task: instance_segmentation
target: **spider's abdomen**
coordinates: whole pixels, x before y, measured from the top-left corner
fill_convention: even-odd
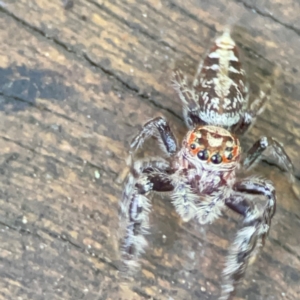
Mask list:
[[[237,48],[235,42],[232,40],[227,30],[221,37],[216,40],[208,55],[204,60],[201,71],[195,80],[193,86],[198,96],[200,108],[199,116],[205,123],[213,125],[221,126],[226,128],[230,128],[239,122],[248,101],[248,90],[246,83],[245,73],[241,66]]]

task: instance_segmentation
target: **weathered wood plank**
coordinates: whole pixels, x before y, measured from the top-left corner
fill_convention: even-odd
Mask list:
[[[234,23],[233,32],[237,41],[245,50],[245,65],[249,72],[251,81],[255,84],[267,81],[263,77],[272,72],[276,63],[279,68],[277,90],[268,111],[272,114],[272,125],[268,115],[265,114],[257,125],[260,133],[268,131],[275,124],[280,126],[274,135],[283,142],[287,143],[292,157],[297,155],[298,141],[293,146],[290,141],[293,135],[299,137],[299,131],[291,128],[291,122],[282,122],[287,114],[297,123],[297,115],[294,108],[299,106],[297,81],[294,77],[299,61],[297,54],[300,42],[296,32],[266,16],[254,12],[243,3],[215,1],[197,4],[193,1],[163,1],[159,2],[153,1],[138,2],[132,1],[78,1],[72,10],[66,13],[62,8],[59,0],[55,0],[50,6],[46,1],[32,1],[32,9],[28,11],[26,1],[20,1],[6,5],[4,9],[36,30],[72,52],[86,59],[121,82],[133,92],[140,94],[143,98],[173,112],[180,117],[181,108],[169,84],[170,74],[175,65],[182,67],[190,74],[194,73],[196,64],[206,51],[217,31],[221,32],[226,24]],[[290,105],[283,110],[283,99]],[[256,137],[260,134],[254,130],[252,134]],[[296,161],[297,173],[300,167]],[[233,16],[228,20],[228,14]]]
[[[286,144],[287,151],[295,162],[296,172],[300,176],[299,149],[299,85],[297,76],[299,61],[297,54],[300,45],[299,34],[287,24],[298,26],[296,16],[287,9],[278,19],[280,4],[270,1],[258,7],[251,2],[231,1],[184,1],[117,1],[76,1],[71,10],[64,10],[61,1],[31,1],[21,0],[1,4],[0,33],[1,46],[0,53],[0,143],[2,151],[0,157],[1,196],[0,225],[1,298],[6,299],[123,299],[215,299],[219,292],[220,274],[227,248],[239,224],[236,217],[230,213],[211,226],[201,229],[197,223],[182,224],[167,200],[154,199],[153,227],[149,242],[150,246],[142,261],[142,268],[131,285],[120,285],[116,266],[118,258],[117,233],[118,222],[117,211],[122,186],[116,180],[124,168],[128,149],[128,142],[144,121],[158,114],[166,115],[180,138],[185,133],[178,99],[170,86],[170,75],[173,68],[179,66],[192,76],[199,60],[216,35],[229,23],[234,23],[233,35],[241,47],[251,83],[254,87],[262,85],[276,71],[276,88],[272,101],[244,142],[247,146],[260,135],[271,134]],[[291,191],[283,174],[266,163],[256,169],[276,183],[279,201],[278,208],[269,240],[261,256],[248,273],[239,290],[237,299],[299,299],[300,236],[296,234],[299,224],[299,205]],[[275,20],[263,12],[273,9]]]

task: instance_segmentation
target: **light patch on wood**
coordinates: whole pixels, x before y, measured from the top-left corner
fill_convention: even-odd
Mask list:
[[[151,272],[145,269],[143,269],[142,272],[147,278],[155,279],[155,275]]]
[[[95,14],[92,14],[92,18],[91,18],[94,23],[98,25],[104,26],[107,25],[107,22],[97,14],[93,13]]]

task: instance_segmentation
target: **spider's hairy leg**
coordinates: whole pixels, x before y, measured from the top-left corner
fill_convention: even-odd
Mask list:
[[[260,90],[259,96],[251,103],[250,108],[250,113],[251,113],[253,117],[255,117],[259,115],[263,112],[268,101],[270,100],[271,94],[272,85],[270,84],[269,84],[266,89],[265,91]]]
[[[243,134],[248,131],[255,122],[258,115],[259,116],[264,110],[266,105],[269,101],[271,96],[271,84],[267,87],[266,91],[261,90],[258,97],[251,103],[250,107],[245,113],[243,116],[241,122],[232,130],[237,134]]]
[[[284,169],[288,174],[290,181],[293,185],[295,181],[294,172],[294,167],[291,160],[288,155],[285,151],[283,146],[275,139],[271,137],[262,137],[253,144],[253,145],[247,152],[246,156],[242,162],[243,167],[247,170],[254,166],[256,162],[258,162],[262,157],[263,152],[266,150],[270,150],[270,153],[276,161],[276,165],[280,168]]]
[[[160,146],[165,153],[170,156],[176,153],[177,149],[177,144],[176,139],[170,128],[170,127],[166,120],[162,117],[159,117],[152,119],[145,123],[142,129],[133,139],[131,143],[131,154],[137,151],[148,138],[153,137],[157,138]]]
[[[223,273],[223,280],[221,297],[218,300],[226,300],[235,294],[234,293],[235,287],[244,274],[248,264],[254,260],[259,250],[264,244],[270,228],[271,220],[275,213],[276,207],[276,198],[274,186],[271,182],[255,177],[250,177],[237,182],[234,186],[234,192],[232,196],[225,201],[227,206],[244,217],[243,224],[243,228],[239,230],[232,245],[231,244]],[[266,197],[267,201],[262,211],[261,212],[253,201],[253,195],[262,195]]]
[[[183,106],[183,116],[186,124],[191,130],[194,126],[198,124],[202,124],[203,122],[199,117],[200,106],[199,105],[199,95],[195,91],[193,87],[191,88],[188,83],[187,78],[182,72],[182,71],[178,69],[173,72],[172,81],[172,85],[175,90],[178,94]],[[202,64],[199,65],[202,66]]]
[[[170,171],[169,164],[167,161],[161,159],[157,160],[141,160],[134,163],[128,176],[124,189],[120,205],[120,225],[122,232],[122,258],[126,272],[132,272],[138,265],[137,260],[139,256],[144,250],[147,244],[144,236],[147,232],[149,225],[149,212],[151,205],[147,195],[152,191],[164,192],[173,190],[173,187],[169,175]]]
[[[197,69],[193,79],[193,86],[197,86],[199,84],[199,80],[201,76],[201,71],[202,73],[204,61],[203,58],[201,58]],[[209,54],[209,50],[207,50],[205,55],[204,57],[208,56]]]

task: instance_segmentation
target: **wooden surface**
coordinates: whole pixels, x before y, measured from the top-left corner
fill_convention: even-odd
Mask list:
[[[247,147],[262,135],[272,135],[285,144],[286,150],[295,164],[296,176],[300,177],[299,149],[300,145],[300,55],[300,6],[297,0],[236,1],[218,0],[73,0],[0,0],[0,283],[0,298],[5,300],[72,299],[126,299],[216,299],[219,292],[220,275],[228,246],[240,224],[235,214],[227,213],[213,225],[201,228],[196,222],[182,223],[167,200],[155,197],[153,201],[152,226],[148,249],[142,259],[142,268],[130,283],[120,283],[117,270],[118,260],[117,232],[118,228],[118,203],[123,184],[118,183],[122,177],[130,139],[147,119],[159,115],[166,115],[180,140],[185,133],[179,100],[170,85],[171,71],[177,66],[192,76],[200,59],[218,34],[229,24],[232,28],[233,36],[240,47],[245,67],[254,90],[276,73],[275,85],[272,100],[242,144]],[[267,163],[261,163],[255,170],[275,182],[278,196],[278,208],[266,246],[240,286],[236,298],[249,300],[300,299],[300,203],[296,199],[282,171]]]

